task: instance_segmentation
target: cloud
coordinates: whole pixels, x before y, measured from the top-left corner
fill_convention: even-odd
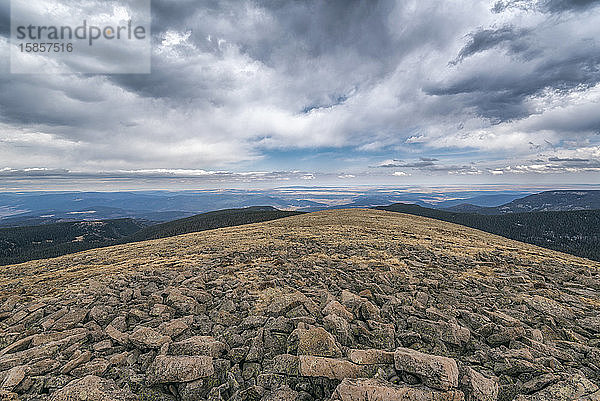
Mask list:
[[[501,45],[506,45],[507,49],[510,54],[515,54],[524,53],[530,49],[529,37],[530,33],[529,29],[517,28],[512,25],[505,25],[500,28],[492,29],[480,29],[469,34],[470,40],[460,51],[456,59],[451,62],[451,64],[457,64],[466,58],[478,53],[497,47]]]
[[[580,155],[599,144],[600,121],[597,106],[600,101],[600,6],[592,1],[504,1],[493,4],[472,0],[449,5],[430,0],[414,3],[388,0],[358,1],[222,1],[158,0],[152,2],[153,24],[152,74],[88,75],[30,75],[0,74],[0,166],[20,171],[34,167],[57,171],[99,173],[182,175],[207,172],[220,179],[243,179],[240,172],[305,170],[304,153],[321,154],[324,161],[292,179],[357,176],[365,175],[364,166],[409,170],[415,175],[486,174],[513,166],[577,163],[560,158],[598,159]],[[7,29],[0,29],[0,49],[8,48]],[[0,20],[9,18],[7,9],[0,6]],[[526,168],[532,175],[540,169]]]
[[[492,9],[493,12],[499,13],[512,8],[520,9],[525,11],[532,10],[538,10],[543,12],[560,13],[567,11],[584,11],[598,4],[598,0],[539,0],[535,1],[529,0],[502,0],[495,3]]]
[[[434,161],[438,159],[425,158],[421,158],[420,161],[412,162],[407,163],[400,160],[387,160],[377,165],[377,167],[386,168],[420,168],[427,167],[435,165]]]

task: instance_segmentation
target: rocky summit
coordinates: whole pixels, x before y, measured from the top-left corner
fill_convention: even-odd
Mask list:
[[[396,213],[367,210],[339,210],[296,216],[274,221],[93,250],[56,258],[3,267],[0,271],[0,400],[87,401],[161,400],[166,401],[318,400],[347,401],[483,401],[600,400],[600,264],[448,223]]]

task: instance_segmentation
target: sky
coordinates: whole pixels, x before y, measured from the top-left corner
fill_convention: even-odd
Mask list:
[[[65,65],[67,74],[16,74],[10,72],[10,2],[0,0],[0,190],[36,188],[77,189],[121,180],[145,182],[145,188],[187,180],[200,187],[307,185],[501,184],[600,184],[600,0],[398,1],[378,0],[253,0],[155,0],[151,3],[151,74],[81,74],[76,67],[88,62],[104,62],[105,53],[97,52],[98,60],[80,59]],[[88,14],[109,3],[95,0],[61,1],[61,13],[85,3]],[[30,7],[41,7],[47,0],[29,0]]]

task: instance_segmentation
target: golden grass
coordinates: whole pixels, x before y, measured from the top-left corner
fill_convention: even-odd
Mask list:
[[[557,262],[590,269],[600,269],[600,263],[510,240],[474,229],[427,218],[375,210],[353,209],[317,212],[263,223],[212,230],[162,239],[96,249],[50,259],[34,261],[0,268],[0,297],[15,293],[25,293],[38,296],[59,294],[65,291],[74,291],[86,285],[88,279],[100,277],[104,280],[137,271],[170,269],[181,271],[203,265],[222,265],[223,261],[230,264],[223,274],[245,281],[259,280],[257,269],[266,264],[276,264],[277,259],[290,252],[296,253],[293,261],[334,268],[343,263],[358,264],[394,272],[407,271],[428,262],[410,260],[409,254],[390,254],[389,245],[393,243],[427,250],[436,255],[459,258],[472,261],[474,266],[483,256],[493,254],[524,261],[515,265],[514,269],[526,269],[532,263]],[[467,277],[480,277],[494,274],[494,269],[484,264],[461,273]],[[233,254],[250,255],[250,260],[238,263],[230,262]],[[311,247],[310,243],[319,243],[319,248]],[[350,251],[339,251],[346,246]]]

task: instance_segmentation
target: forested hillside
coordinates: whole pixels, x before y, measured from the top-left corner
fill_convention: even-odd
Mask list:
[[[21,227],[0,228],[0,261],[2,265],[21,262],[29,260],[52,257],[98,247],[108,244],[137,232],[149,223],[132,219],[117,219],[113,220],[70,222]]]
[[[0,228],[0,265],[12,264],[37,259],[48,258],[94,248],[167,237],[206,230],[267,221],[299,214],[300,212],[278,210],[272,207],[264,207],[260,206],[240,209],[230,209],[206,213],[165,223],[151,225],[150,221],[126,219],[58,223],[21,227]]]
[[[190,217],[147,227],[126,238],[121,241],[123,243],[162,238],[183,234],[213,229],[267,221],[295,215],[303,213],[292,211],[282,211],[269,206],[258,206],[239,209],[229,209],[205,213]]]
[[[404,213],[433,218],[463,225],[506,237],[512,239],[595,260],[600,260],[600,210],[558,211],[519,213],[512,213],[501,215],[484,215],[473,213],[457,213],[421,207],[416,205],[398,203],[387,206],[376,207],[376,209]]]

